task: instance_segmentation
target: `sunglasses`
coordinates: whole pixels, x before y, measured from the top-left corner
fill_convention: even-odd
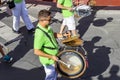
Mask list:
[[[51,21],[51,17],[50,19],[42,19],[39,21]]]

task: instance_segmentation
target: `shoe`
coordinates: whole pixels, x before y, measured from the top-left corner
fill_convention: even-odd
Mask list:
[[[12,31],[15,33],[20,34],[22,32],[18,31],[15,31],[12,27]]]
[[[13,58],[7,55],[6,54],[3,58],[4,61],[6,62],[10,62],[14,59]]]
[[[33,28],[29,30],[28,29],[28,33],[34,33],[35,29]]]

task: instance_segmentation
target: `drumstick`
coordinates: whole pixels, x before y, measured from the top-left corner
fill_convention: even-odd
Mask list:
[[[58,61],[58,62],[64,64],[66,66],[67,66],[68,69],[73,70],[77,68],[79,68],[79,66],[72,65],[64,62],[65,61],[59,60]]]
[[[65,61],[59,60],[57,61],[65,65],[69,68],[71,67],[71,65],[64,62]]]

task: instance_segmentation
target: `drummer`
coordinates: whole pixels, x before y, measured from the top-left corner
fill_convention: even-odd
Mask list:
[[[76,6],[80,4],[87,4],[88,0],[58,0],[57,3],[57,7],[61,9],[62,9],[63,21],[61,26],[60,31],[59,33],[63,33],[65,26],[69,27],[68,28],[69,34],[71,31],[72,36],[71,34],[72,37],[77,36],[76,26],[74,16],[73,6]]]
[[[57,80],[57,73],[55,69],[55,61],[59,60],[58,59],[56,56],[58,53],[58,45],[55,39],[56,38],[58,37],[69,36],[69,34],[64,34],[54,33],[50,26],[49,26],[51,19],[51,12],[48,12],[50,11],[43,9],[45,10],[41,10],[38,15],[39,21],[37,27],[35,31],[34,44],[34,54],[38,55],[39,57],[39,59],[41,63],[44,67],[44,68],[46,75],[45,80]]]
[[[70,36],[77,36],[76,26],[74,16],[74,12],[72,6],[73,8],[73,4],[72,0],[58,0],[57,3],[57,7],[61,9],[62,9],[63,21],[61,26],[60,31],[59,33],[63,33],[63,31],[66,25],[68,28],[69,34],[71,32],[72,35]]]

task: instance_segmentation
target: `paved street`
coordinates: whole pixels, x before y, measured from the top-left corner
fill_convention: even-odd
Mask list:
[[[91,16],[85,17],[81,19],[77,18],[76,20],[78,33],[82,36],[81,37],[84,41],[84,47],[88,53],[88,57],[89,67],[81,78],[74,79],[70,79],[63,77],[59,76],[58,80],[120,80],[120,36],[119,38],[120,32],[120,7],[116,8],[100,7],[102,8],[95,8]],[[13,62],[9,64],[1,62],[0,65],[0,80],[44,80],[45,75],[44,72],[43,68],[38,60],[38,58],[33,52],[33,34],[28,34],[25,25],[22,20],[20,24],[21,26],[20,30],[23,32],[19,35],[12,32],[12,16],[9,15],[5,12],[2,13],[0,13],[0,42],[1,42],[6,45],[9,49],[9,53],[8,54],[14,58]],[[53,15],[53,20],[51,24],[52,27],[55,32],[59,32],[60,26],[62,19],[61,13],[57,12],[57,10],[54,4],[48,5],[47,4],[35,3],[33,4],[29,2],[27,5],[29,16],[35,27],[37,23],[37,15],[40,10],[44,9],[48,9],[52,11]]]

